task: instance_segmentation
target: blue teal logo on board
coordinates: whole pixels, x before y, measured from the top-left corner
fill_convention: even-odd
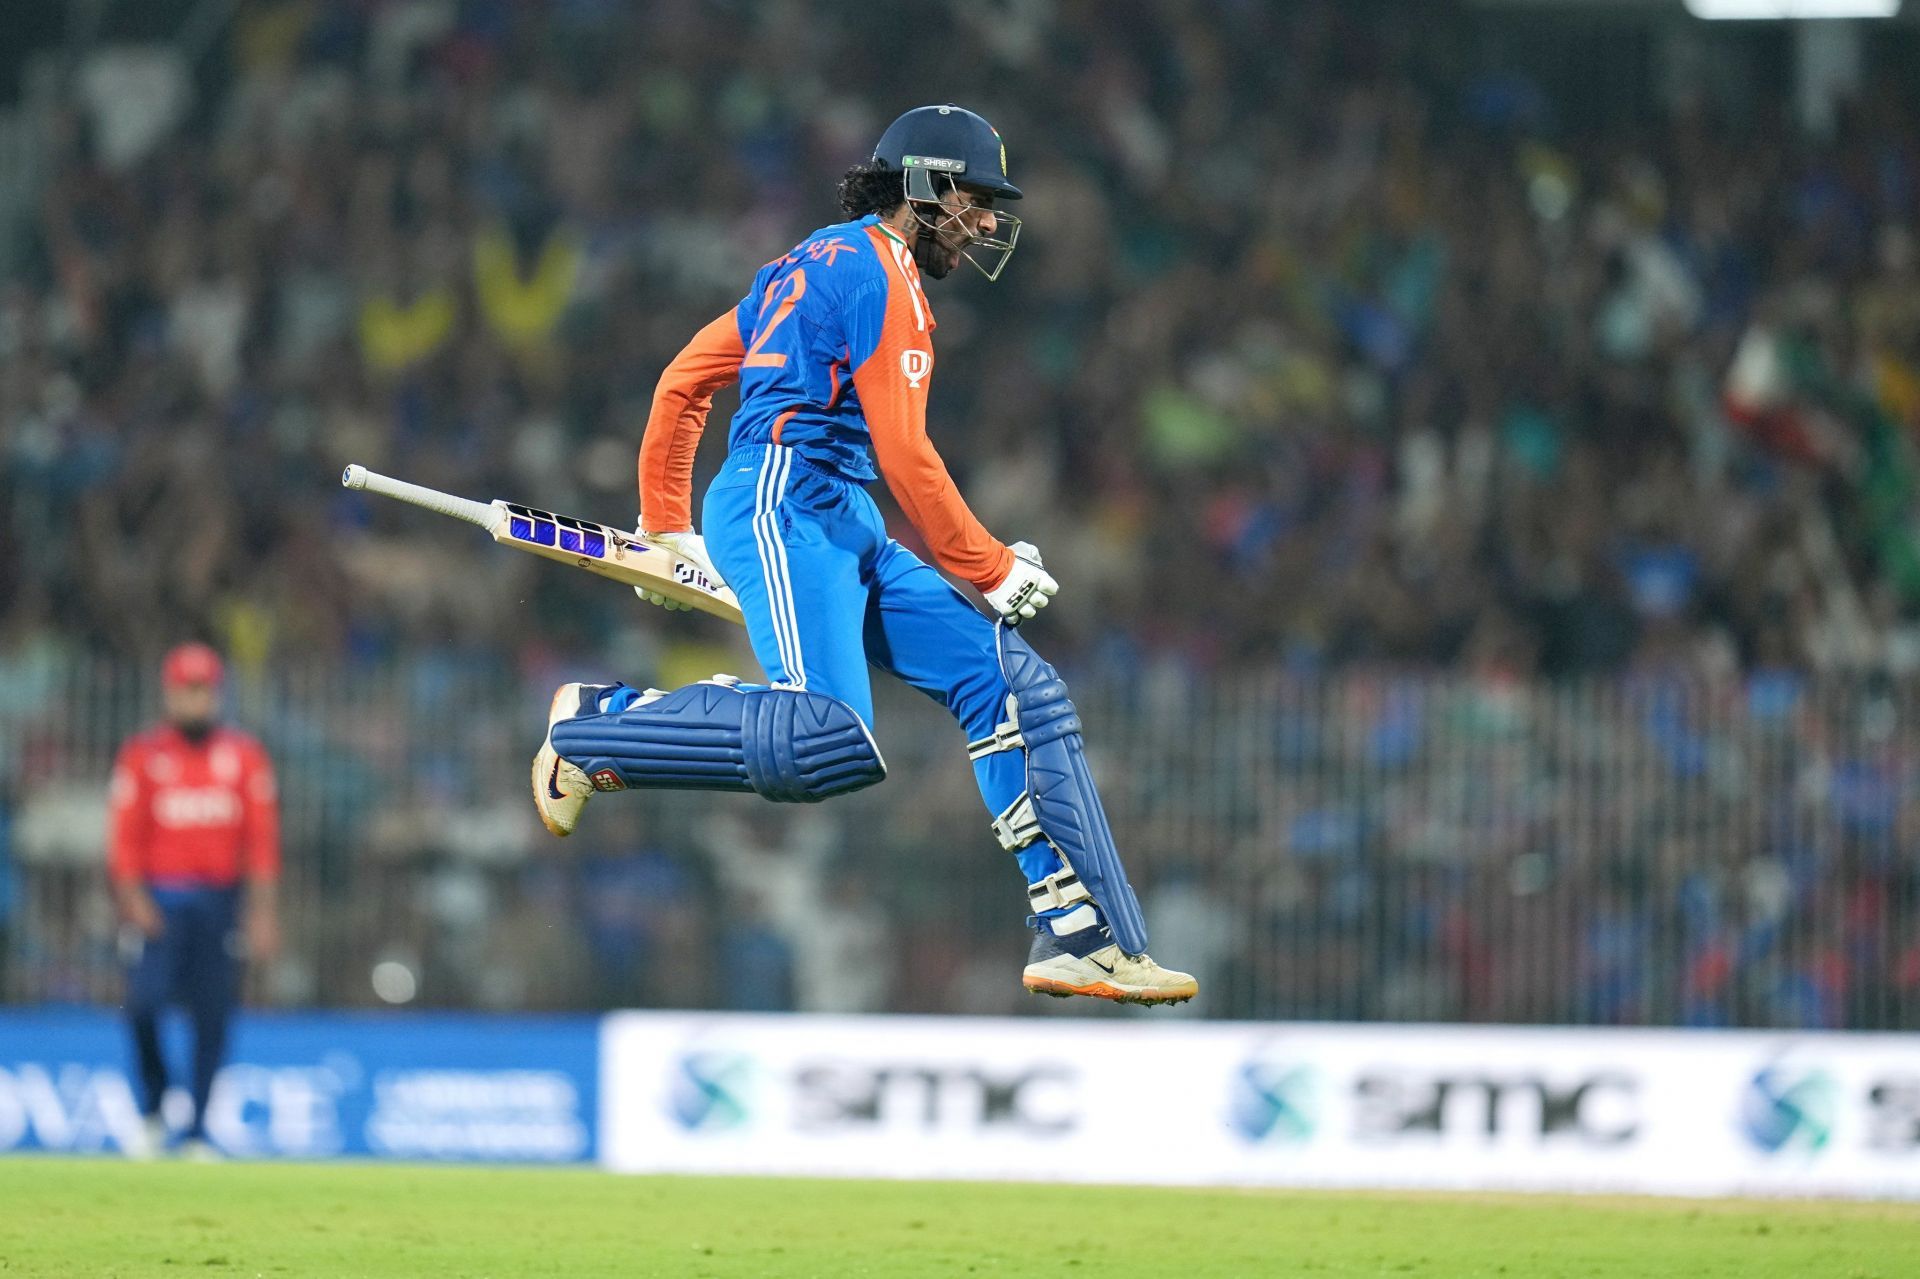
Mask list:
[[[1739,1124],[1745,1136],[1758,1148],[1769,1154],[1792,1150],[1813,1154],[1825,1148],[1830,1141],[1837,1114],[1839,1087],[1831,1074],[1820,1068],[1792,1069],[1776,1061],[1756,1071],[1742,1091],[1739,1107]]]
[[[718,1132],[741,1128],[751,1117],[748,1095],[752,1076],[752,1059],[744,1054],[728,1052],[690,1052],[681,1056],[675,1064],[669,1086],[667,1107],[670,1118],[689,1132]]]
[[[1296,1144],[1307,1142],[1315,1131],[1318,1113],[1319,1077],[1312,1067],[1294,1063],[1256,1058],[1244,1062],[1235,1073],[1230,1086],[1228,1124],[1246,1142]]]

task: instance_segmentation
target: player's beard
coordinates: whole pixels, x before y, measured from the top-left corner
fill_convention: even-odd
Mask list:
[[[192,745],[200,745],[210,736],[215,722],[210,718],[177,719],[174,724],[175,729]]]
[[[956,249],[947,246],[938,232],[923,222],[919,224],[920,233],[914,244],[914,258],[921,274],[936,280],[945,278],[957,264]]]

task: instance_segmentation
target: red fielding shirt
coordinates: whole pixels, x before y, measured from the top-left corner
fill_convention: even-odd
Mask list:
[[[122,746],[111,777],[109,871],[115,880],[186,886],[226,887],[243,879],[277,880],[280,867],[278,802],[273,772],[264,748],[250,735],[230,727],[218,726],[198,745],[170,726],[161,725],[134,736]]]

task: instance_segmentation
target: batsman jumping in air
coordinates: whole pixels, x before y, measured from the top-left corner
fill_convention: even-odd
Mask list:
[[[881,782],[887,771],[873,735],[869,662],[936,699],[960,721],[994,833],[1026,874],[1035,937],[1023,980],[1030,991],[1144,1003],[1180,1002],[1196,995],[1196,981],[1149,958],[1145,922],[1122,866],[1084,754],[1080,722],[1062,679],[1015,628],[1045,606],[1058,588],[1031,544],[996,541],[970,512],[925,433],[935,322],[920,281],[945,278],[964,259],[995,280],[1014,249],[1020,222],[994,206],[1022,195],[1007,179],[1005,146],[984,118],[952,105],[911,110],[886,129],[870,161],[848,170],[838,189],[848,221],[822,228],[760,271],[744,300],[703,329],[666,369],[657,388],[640,456],[641,535],[722,577],[736,595],[768,685],[721,676],[670,692],[570,683],[558,689],[531,779],[542,822],[556,835],[570,834],[594,791],[672,787],[755,792],[771,800],[813,802]],[[715,391],[738,379],[741,389],[726,462],[704,495],[704,541],[691,524],[692,465]],[[979,588],[999,620],[987,618],[935,569],[889,537],[865,485],[882,476],[941,568]]]

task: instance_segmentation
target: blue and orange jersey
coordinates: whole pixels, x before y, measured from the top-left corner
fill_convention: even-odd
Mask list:
[[[815,468],[864,484],[881,476],[941,567],[983,589],[998,584],[1011,566],[1011,553],[974,518],[926,434],[926,400],[933,370],[933,318],[908,244],[875,216],[822,228],[759,271],[745,299],[704,328],[668,366],[656,390],[639,461],[641,509],[649,533],[690,529],[693,460],[715,392],[738,379],[742,402],[729,430],[732,450],[771,443],[790,447]]]

